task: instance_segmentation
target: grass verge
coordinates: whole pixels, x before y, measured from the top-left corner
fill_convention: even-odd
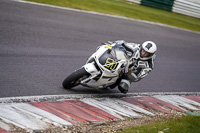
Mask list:
[[[157,122],[152,124],[148,124],[141,126],[131,128],[123,130],[123,131],[117,133],[159,133],[160,130],[160,133],[200,133],[200,116],[196,116],[186,115],[188,116],[183,116],[183,117],[172,120],[168,120],[164,122]]]
[[[94,11],[97,12],[109,14],[123,16],[131,18],[139,19],[144,20],[161,23],[186,29],[187,29],[200,32],[200,19],[188,16],[162,10],[144,6],[122,0],[26,0],[28,1],[32,1],[41,3],[48,4],[65,7],[74,8],[84,10]]]

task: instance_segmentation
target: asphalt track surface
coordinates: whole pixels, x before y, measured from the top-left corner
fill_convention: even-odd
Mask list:
[[[111,41],[122,39],[131,42],[141,43],[146,40],[152,40],[156,42],[158,49],[155,65],[155,70],[140,82],[132,84],[129,92],[199,92],[200,86],[200,34],[193,32],[146,23],[138,21],[122,19],[99,15],[60,9],[29,4],[6,0],[1,0],[0,3],[0,97],[28,96],[35,95],[79,94],[94,94],[115,93],[119,92],[117,88],[110,90],[100,90],[79,86],[71,90],[64,90],[61,85],[63,79],[76,69],[82,66],[88,58],[102,42]]]

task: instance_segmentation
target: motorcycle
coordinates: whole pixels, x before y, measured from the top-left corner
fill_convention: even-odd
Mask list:
[[[129,60],[129,56],[127,56],[127,49],[124,45],[115,43],[104,43],[104,45],[99,46],[96,51],[96,52],[91,55],[88,59],[85,65],[84,65],[79,69],[70,74],[63,82],[62,84],[65,89],[70,89],[76,86],[80,85],[93,88],[108,88],[108,87],[112,89],[116,87],[120,81],[123,75],[124,74],[128,72]]]

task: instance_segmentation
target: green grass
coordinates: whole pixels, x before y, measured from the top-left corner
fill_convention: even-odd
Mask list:
[[[131,128],[123,130],[123,131],[117,133],[158,133],[158,131],[161,131],[165,133],[200,133],[200,116],[193,116],[189,115],[177,119],[165,121],[166,122],[159,122],[152,124],[148,124],[141,126]]]
[[[117,15],[132,18],[150,21],[161,23],[178,27],[195,31],[199,31],[200,33],[200,19],[199,19],[192,17],[162,10],[154,8],[144,6],[128,2],[121,0],[28,0],[26,1],[31,1],[48,4],[60,6],[73,8],[98,12],[109,14]]]

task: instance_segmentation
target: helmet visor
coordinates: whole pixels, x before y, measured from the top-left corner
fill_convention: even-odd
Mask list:
[[[153,56],[154,53],[150,53],[146,51],[143,49],[141,49],[141,53],[140,54],[142,58],[146,57],[144,58],[149,58]]]

